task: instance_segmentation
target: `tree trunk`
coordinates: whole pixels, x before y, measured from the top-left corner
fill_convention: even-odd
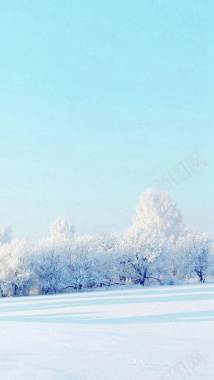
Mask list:
[[[146,268],[143,273],[143,275],[141,272],[142,277],[141,277],[139,282],[141,286],[145,286],[146,275],[147,273],[147,268]]]

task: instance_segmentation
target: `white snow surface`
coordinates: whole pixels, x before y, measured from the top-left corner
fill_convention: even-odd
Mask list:
[[[62,295],[13,298],[0,298],[0,379],[9,380],[140,380],[202,379],[207,380],[214,380],[214,284],[204,284],[202,285],[172,286],[153,288],[132,288],[120,290],[111,290]]]

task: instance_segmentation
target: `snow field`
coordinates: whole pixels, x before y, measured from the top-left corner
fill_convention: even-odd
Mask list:
[[[0,379],[11,380],[69,380],[137,380],[180,379],[184,378],[210,380],[214,379],[214,285],[210,284],[192,285],[175,287],[137,288],[99,292],[16,298],[1,298],[0,303]]]

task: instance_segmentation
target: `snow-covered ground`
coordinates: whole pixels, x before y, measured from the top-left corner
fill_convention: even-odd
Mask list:
[[[214,380],[214,285],[205,284],[188,286],[149,288],[136,288],[125,290],[117,290],[100,292],[33,297],[0,299],[0,379],[9,380],[120,380],[193,379]]]

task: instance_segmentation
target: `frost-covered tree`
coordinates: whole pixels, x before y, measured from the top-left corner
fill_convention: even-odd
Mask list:
[[[152,233],[150,232],[155,232],[157,234],[161,233],[168,241],[174,242],[182,233],[184,229],[183,219],[181,214],[176,205],[172,201],[170,194],[165,192],[161,190],[153,189],[148,189],[140,196],[140,201],[136,208],[136,214],[132,220],[132,225],[130,229],[142,231]]]
[[[121,240],[121,236],[113,232],[109,233],[103,233],[96,238],[95,242],[97,246],[95,260],[94,258],[93,271],[94,281],[96,285],[100,287],[105,286],[110,286],[116,284],[120,284],[124,277],[121,273],[120,262]]]
[[[61,292],[67,283],[66,274],[66,267],[68,263],[66,261],[66,251],[67,245],[63,240],[62,242],[56,241],[46,238],[40,240],[36,247],[36,252],[34,258],[35,287],[38,293],[45,294],[49,294],[54,293]]]
[[[66,219],[62,217],[59,217],[55,222],[50,225],[50,230],[51,238],[54,240],[68,240],[73,238],[75,231],[75,229],[73,225],[68,223]]]
[[[33,252],[33,247],[32,243],[25,240],[19,239],[14,239],[11,243],[7,243],[0,245],[0,291],[2,296],[12,295],[16,296],[28,293],[32,283],[32,269],[31,265]]]
[[[91,287],[93,281],[92,274],[92,270],[94,257],[93,256],[95,248],[94,239],[90,236],[86,235],[82,235],[76,237],[73,242],[67,255],[67,276],[68,282],[66,288],[72,288],[78,290],[80,290],[84,288]]]
[[[178,239],[176,245],[175,249],[177,266],[177,275],[183,280],[188,280],[197,276],[200,282],[205,282],[207,276],[213,275],[214,269],[213,241],[213,238],[209,234],[200,232],[193,230],[188,230],[185,234]]]
[[[136,214],[133,218],[131,227],[124,233],[123,243],[126,254],[124,256],[123,265],[125,261],[132,269],[131,274],[135,281],[144,286],[146,280],[155,280],[161,283],[166,281],[170,276],[168,269],[168,259],[171,251],[171,247],[175,242],[184,229],[182,217],[175,204],[173,204],[170,195],[159,190],[147,189],[140,198],[140,202],[136,208]]]
[[[137,283],[141,285],[145,285],[145,281],[151,280],[155,280],[161,283],[160,268],[160,264],[164,266],[163,257],[166,246],[166,240],[161,234],[157,235],[157,234],[151,231],[134,230],[132,227],[124,235],[122,253],[123,251],[123,259],[121,256],[121,264],[123,264],[123,270],[127,277],[131,278],[132,282]],[[162,261],[161,263],[160,256],[162,256]]]
[[[50,236],[42,239],[38,242],[35,248],[35,253],[33,261],[33,268],[35,280],[33,292],[45,294],[60,292],[66,287],[70,280],[66,277],[67,273],[67,268],[69,263],[68,254],[71,250],[72,242],[74,238],[75,229],[73,225],[68,223],[65,218],[58,218],[55,222],[50,224]]]
[[[120,236],[113,232],[109,233],[103,233],[97,236],[96,240],[98,247],[101,251],[108,252],[115,248],[117,246],[118,246],[119,237]]]

